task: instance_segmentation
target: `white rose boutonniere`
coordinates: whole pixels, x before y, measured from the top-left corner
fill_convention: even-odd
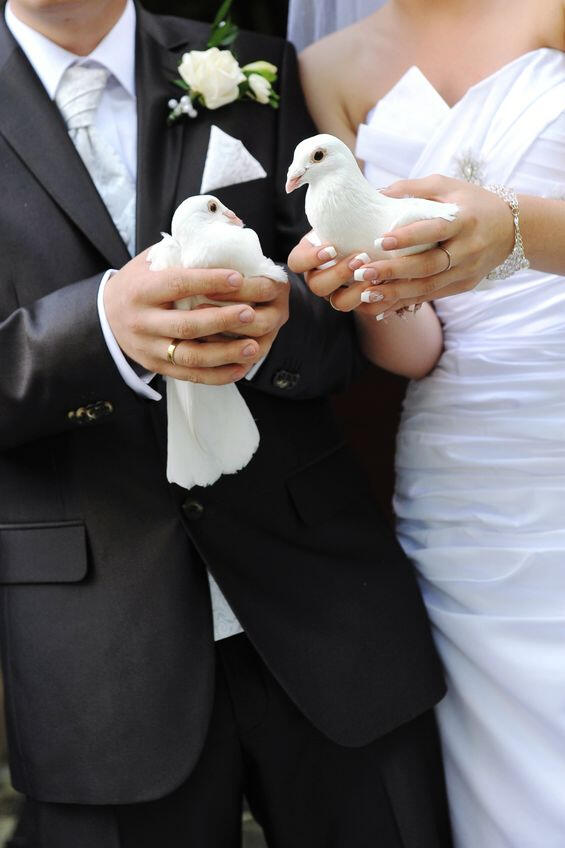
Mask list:
[[[192,51],[183,55],[179,68],[179,73],[183,80],[189,87],[194,98],[200,98],[204,106],[209,109],[217,109],[239,98],[239,86],[246,78],[231,52],[213,47],[205,51]]]
[[[261,104],[270,105],[274,108],[278,108],[279,98],[272,85],[277,79],[277,67],[269,62],[261,60],[250,63],[241,68],[236,58],[230,50],[223,49],[234,42],[239,30],[227,15],[234,0],[225,0],[212,25],[212,32],[205,51],[193,50],[183,55],[178,67],[180,78],[174,82],[185,92],[181,98],[169,100],[169,125],[182,116],[197,117],[196,103],[213,110],[243,98],[249,98]]]

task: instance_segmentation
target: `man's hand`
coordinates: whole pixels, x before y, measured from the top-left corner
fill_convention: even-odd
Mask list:
[[[253,365],[268,352],[280,328],[288,318],[288,286],[260,278],[244,280],[240,273],[227,269],[196,269],[174,268],[158,271],[149,270],[146,251],[133,259],[108,281],[104,295],[104,305],[109,324],[118,344],[127,356],[149,371],[191,382],[221,385],[241,379]],[[239,304],[188,310],[174,309],[175,302],[196,295],[219,300],[241,300]],[[180,340],[175,352],[175,366],[167,361],[167,350],[172,340]],[[215,343],[206,343],[212,336]],[[223,334],[236,337],[227,339]]]

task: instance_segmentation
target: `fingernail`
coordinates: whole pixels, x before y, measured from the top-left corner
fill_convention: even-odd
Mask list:
[[[254,313],[252,309],[248,307],[244,309],[239,313],[239,318],[242,323],[249,323],[253,321],[254,317]]]
[[[354,280],[358,282],[369,281],[375,281],[378,277],[378,273],[375,269],[369,268],[360,268],[354,271]]]
[[[365,265],[371,261],[370,256],[366,253],[360,253],[351,260],[348,264],[349,269],[356,270],[362,266]]]
[[[243,356],[248,357],[255,355],[256,351],[256,347],[255,345],[250,343],[244,348],[242,352]]]
[[[397,248],[397,239],[393,237],[382,237],[384,238],[375,239],[374,243],[376,248],[383,250],[389,250]]]
[[[320,260],[324,262],[325,261],[336,258],[337,254],[337,250],[332,246],[330,245],[319,251],[317,255]]]
[[[364,291],[361,295],[361,302],[366,303],[375,303],[384,300],[384,294],[374,291]]]
[[[381,313],[376,316],[376,320],[379,321],[385,320],[391,317],[396,314],[394,310],[388,310],[382,313]]]
[[[238,273],[232,273],[228,278],[228,284],[233,287],[239,287],[242,282],[242,275]]]

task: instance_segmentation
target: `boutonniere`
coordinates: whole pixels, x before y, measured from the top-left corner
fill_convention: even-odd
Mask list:
[[[229,13],[233,0],[225,0],[219,10],[213,23],[206,50],[200,51],[193,50],[183,55],[178,67],[180,78],[174,81],[185,93],[178,99],[171,99],[168,104],[170,111],[168,118],[169,125],[184,116],[197,117],[196,103],[212,110],[217,109],[234,101],[246,98],[278,109],[279,98],[272,85],[277,81],[277,67],[269,62],[259,60],[240,67],[234,53],[227,48],[236,40],[239,30],[230,18]]]

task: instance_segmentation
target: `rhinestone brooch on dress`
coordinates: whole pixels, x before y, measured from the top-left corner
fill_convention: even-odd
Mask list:
[[[473,184],[480,185],[484,184],[484,173],[485,163],[476,156],[472,150],[466,150],[456,161],[456,171],[455,176],[468,182]]]

